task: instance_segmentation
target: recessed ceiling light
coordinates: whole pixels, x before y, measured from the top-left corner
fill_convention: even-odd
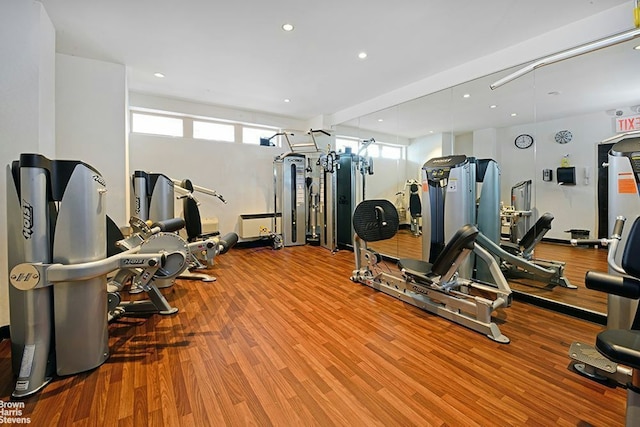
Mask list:
[[[284,100],[285,103],[289,103],[290,101],[291,100],[287,98],[285,99]]]
[[[634,47],[634,50],[640,50],[640,45],[638,45]]]
[[[463,97],[464,98],[470,98],[471,95],[467,93],[468,94],[464,94]]]
[[[367,53],[365,52],[361,52],[358,54],[358,58],[363,59],[367,58]]]
[[[432,130],[430,130],[429,133],[432,134],[435,132]]]
[[[517,113],[511,113],[511,117],[516,117],[517,115]]]
[[[166,76],[163,73],[157,72],[153,74],[155,75],[154,76],[158,78],[163,78]]]
[[[547,93],[549,94],[547,95],[554,96],[560,95],[560,92],[558,91],[551,91]]]
[[[294,26],[293,25],[289,23],[284,23],[281,28],[286,32],[289,32],[294,30]]]
[[[497,105],[493,104],[494,105],[490,105],[490,108],[493,109],[497,108]]]
[[[376,121],[381,122],[385,121],[383,120],[385,119],[380,118]]]

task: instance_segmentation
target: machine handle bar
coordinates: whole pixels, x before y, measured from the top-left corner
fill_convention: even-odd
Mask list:
[[[185,220],[182,218],[172,218],[153,223],[151,226],[152,231],[157,231],[153,229],[157,228],[162,232],[173,232],[178,231],[183,228],[184,228],[185,224]]]

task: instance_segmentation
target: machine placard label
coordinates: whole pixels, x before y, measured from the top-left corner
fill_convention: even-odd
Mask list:
[[[618,194],[636,194],[638,190],[637,189],[635,180],[632,173],[618,173]]]
[[[451,179],[450,179],[448,184],[447,191],[454,192],[458,191],[457,190],[457,179],[453,178]]]

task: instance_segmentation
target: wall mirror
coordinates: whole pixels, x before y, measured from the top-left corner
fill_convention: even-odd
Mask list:
[[[367,180],[367,198],[385,198],[398,205],[397,193],[407,192],[406,183],[412,179],[420,180],[420,169],[428,159],[450,154],[463,154],[480,158],[492,158],[498,162],[501,174],[500,199],[505,206],[512,204],[512,188],[524,181],[531,181],[531,222],[548,211],[554,216],[551,230],[545,235],[546,241],[565,245],[572,236],[571,230],[587,232],[590,238],[605,237],[598,234],[598,203],[597,198],[598,170],[597,155],[599,142],[616,133],[616,119],[640,115],[640,79],[636,78],[640,65],[640,50],[633,50],[640,42],[636,39],[536,69],[492,91],[491,84],[521,68],[515,67],[352,120],[336,127],[336,134],[350,134],[362,139],[373,137],[377,140],[396,143],[405,147],[405,159],[393,162],[378,160],[374,177]],[[552,248],[550,255],[566,263],[566,270],[578,288],[573,289],[557,286],[514,284],[514,291],[545,303],[606,314],[606,298],[584,288],[583,279],[587,266],[597,265],[606,270],[606,264],[580,260]],[[405,228],[399,236],[406,233],[409,238],[379,245],[378,251],[392,257],[416,256],[421,250],[422,240]],[[559,185],[556,175],[545,179],[547,169],[554,175],[560,166],[575,167],[576,185]],[[530,135],[534,143],[518,143],[516,139],[521,135]],[[597,252],[606,259],[606,249],[585,248],[585,253]],[[507,237],[509,229],[502,227],[503,237]]]

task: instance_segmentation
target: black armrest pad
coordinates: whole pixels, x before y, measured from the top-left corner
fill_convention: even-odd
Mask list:
[[[605,356],[615,362],[629,366],[635,369],[640,369],[640,331],[636,330],[605,330],[597,335],[596,342],[596,348]]]
[[[636,299],[640,298],[640,280],[626,276],[615,276],[604,272],[588,271],[585,277],[585,284],[587,288],[627,298]]]

